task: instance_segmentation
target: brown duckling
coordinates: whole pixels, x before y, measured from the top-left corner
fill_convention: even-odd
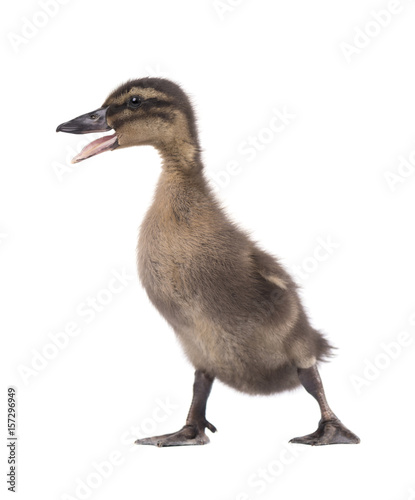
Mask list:
[[[259,248],[238,226],[231,222],[216,200],[204,176],[194,112],[187,96],[177,84],[162,78],[145,78],[127,82],[112,92],[100,108],[58,126],[57,130],[77,134],[114,130],[114,134],[98,139],[87,145],[73,160],[74,164],[104,151],[140,145],[151,145],[161,153],[162,169],[153,202],[142,223],[138,245],[138,266],[140,279],[151,301],[172,327],[179,339],[188,358],[196,369],[192,401],[185,426],[174,433],[137,440],[137,444],[164,446],[207,444],[209,440],[204,429],[216,432],[215,427],[205,418],[206,404],[215,378],[240,391],[251,394],[271,394],[295,388],[301,384],[318,402],[322,414],[318,427],[314,433],[290,440],[295,443],[318,445],[359,442],[359,438],[344,426],[328,405],[316,364],[330,355],[332,348],[322,334],[311,326],[299,298],[294,281],[276,259]]]

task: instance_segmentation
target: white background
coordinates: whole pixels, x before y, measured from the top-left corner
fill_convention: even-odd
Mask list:
[[[39,1],[25,0],[8,5],[2,21],[2,161],[0,187],[0,283],[2,352],[2,464],[6,462],[6,386],[17,386],[19,439],[18,499],[92,498],[218,500],[333,498],[409,499],[415,496],[413,404],[415,309],[414,173],[410,163],[398,173],[402,158],[415,162],[414,2],[391,2],[392,15],[383,14],[383,27],[372,14],[388,8],[387,1],[223,1],[83,2],[75,0],[52,5],[46,18]],[[132,445],[138,435],[171,432],[182,426],[190,403],[193,373],[169,327],[150,304],[135,274],[135,248],[139,225],[149,204],[160,169],[159,155],[150,148],[135,148],[102,154],[73,167],[68,161],[86,137],[54,133],[57,124],[99,107],[111,90],[125,80],[151,75],[173,78],[189,92],[197,110],[207,176],[223,179],[230,161],[239,166],[217,192],[229,214],[290,269],[302,268],[302,296],[314,326],[321,328],[338,348],[337,356],[320,370],[333,411],[363,440],[359,446],[286,447],[290,438],[315,431],[319,417],[317,404],[304,390],[268,397],[249,397],[215,382],[206,415],[219,429],[206,447],[159,449]],[[281,132],[272,134],[268,129],[276,108],[296,116]],[[105,290],[113,275],[123,271],[132,277],[122,291],[111,298]],[[83,314],[88,296],[108,301],[89,323]],[[51,335],[64,341],[62,332],[69,322],[80,328],[60,349],[51,347]],[[251,159],[240,149],[250,136],[259,138],[261,149]],[[51,358],[25,378],[22,374],[43,351]],[[319,248],[321,238],[336,247],[324,255]],[[7,491],[4,472],[0,490]],[[386,355],[384,343],[395,347]],[[160,401],[171,406],[167,411],[160,408]],[[116,465],[101,467],[111,459]],[[366,38],[359,29],[371,32]]]

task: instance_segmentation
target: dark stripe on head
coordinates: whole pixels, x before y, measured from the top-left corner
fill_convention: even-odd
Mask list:
[[[156,108],[172,107],[175,104],[171,101],[167,101],[161,100],[157,98],[146,98],[148,99],[142,99],[141,107],[140,105],[135,112],[141,109],[150,110]],[[120,104],[112,103],[106,115],[110,117],[115,115],[127,108],[127,103]]]

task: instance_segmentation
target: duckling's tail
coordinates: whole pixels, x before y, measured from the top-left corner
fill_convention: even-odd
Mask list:
[[[314,329],[316,336],[317,360],[320,361],[328,361],[328,359],[334,357],[336,353],[334,352],[337,348],[330,343],[323,334],[319,331]]]

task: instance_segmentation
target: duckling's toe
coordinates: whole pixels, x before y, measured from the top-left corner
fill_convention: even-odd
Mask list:
[[[318,428],[314,433],[305,436],[294,438],[290,440],[291,443],[304,444],[313,446],[317,446],[333,444],[358,444],[360,441],[359,437],[357,436],[343,425],[339,419],[333,419],[332,420],[320,421]]]
[[[194,445],[201,445],[208,444],[210,441],[208,437],[203,430],[199,429],[195,426],[191,425],[185,425],[182,429],[174,433],[135,440],[135,444],[142,445],[151,445],[159,447],[179,446]]]

